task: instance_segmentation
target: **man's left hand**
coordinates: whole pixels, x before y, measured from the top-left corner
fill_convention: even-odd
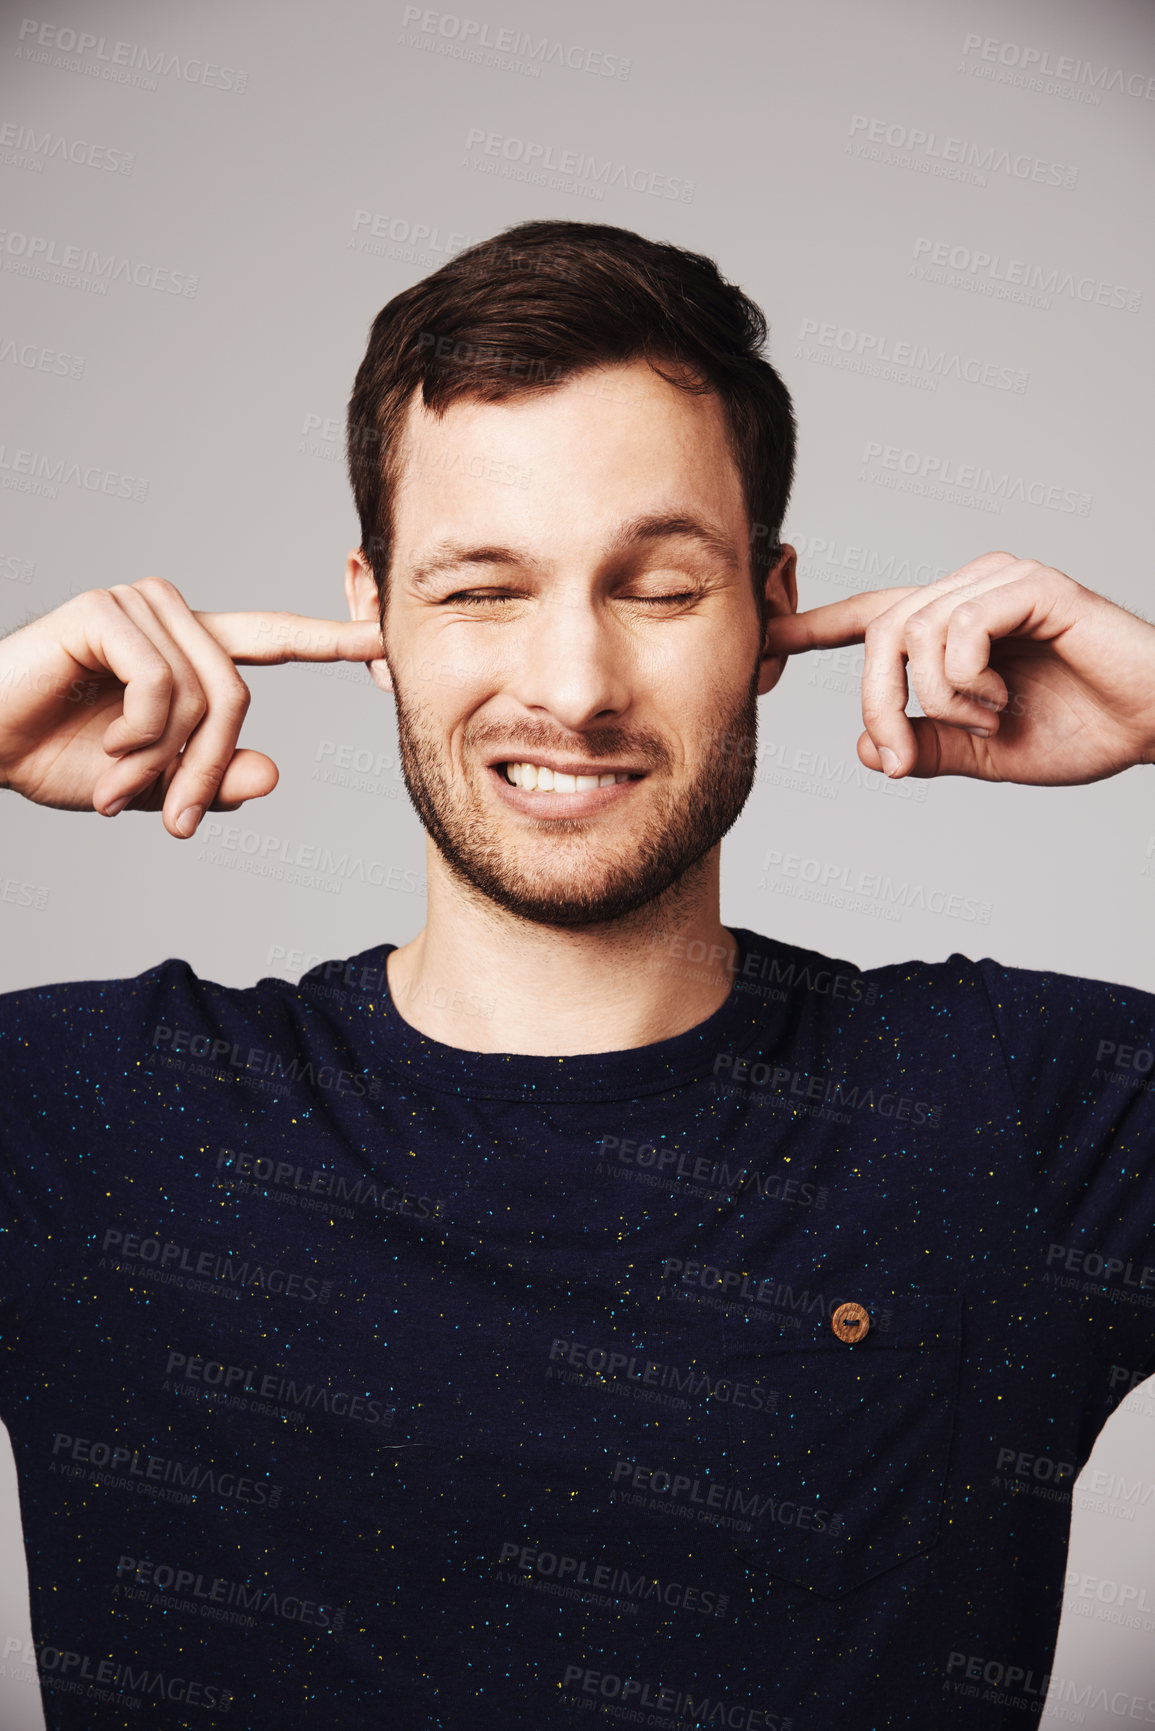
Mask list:
[[[763,654],[780,655],[865,643],[861,709],[865,728],[856,745],[861,762],[894,777],[955,775],[1036,785],[1073,785],[1101,780],[1139,763],[1155,763],[1155,627],[1054,568],[992,551],[931,585],[864,592],[799,614],[771,616]],[[925,716],[907,717],[907,673]]]

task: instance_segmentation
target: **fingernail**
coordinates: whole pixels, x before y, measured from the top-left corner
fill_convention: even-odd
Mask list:
[[[111,817],[117,815],[128,804],[128,796],[125,796],[120,799],[110,806],[105,808],[104,815]]]
[[[990,737],[991,730],[985,728],[969,726],[965,728],[967,732],[980,737],[986,738]]]
[[[884,772],[888,777],[892,777],[900,766],[900,761],[896,753],[890,748],[884,746],[878,749]]]
[[[203,815],[203,808],[195,805],[184,809],[179,815],[176,821],[176,827],[182,836],[188,837],[193,834]]]

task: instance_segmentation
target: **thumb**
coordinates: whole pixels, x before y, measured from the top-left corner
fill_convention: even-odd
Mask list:
[[[971,734],[962,729],[922,717],[907,717],[914,738],[915,754],[912,762],[907,746],[899,751],[899,768],[895,771],[893,779],[909,777],[928,778],[947,775],[959,775],[987,780],[998,779],[990,765],[990,741]],[[866,767],[887,774],[878,749],[867,731],[863,731],[857,742],[857,756]]]
[[[244,801],[268,795],[279,782],[279,771],[272,759],[259,751],[243,748],[236,751],[225,770],[210,810],[234,810]]]

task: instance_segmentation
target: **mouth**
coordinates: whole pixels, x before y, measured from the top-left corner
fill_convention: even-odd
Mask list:
[[[641,779],[642,772],[609,769],[567,770],[527,760],[509,760],[493,765],[509,784],[531,791],[566,793],[584,792]]]
[[[576,765],[560,768],[527,760],[500,760],[487,765],[487,773],[505,804],[527,816],[577,817],[596,814],[625,797],[645,778],[645,772],[596,766],[582,769]]]

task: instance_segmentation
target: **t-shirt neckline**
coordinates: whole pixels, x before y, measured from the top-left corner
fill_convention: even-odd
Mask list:
[[[380,999],[385,1012],[384,1038],[377,1056],[405,1079],[439,1091],[465,1096],[520,1100],[583,1101],[626,1098],[675,1088],[714,1073],[719,1055],[739,1051],[767,1029],[767,1005],[741,989],[748,956],[766,943],[744,927],[725,927],[739,947],[730,993],[718,1008],[701,1022],[673,1037],[623,1050],[550,1056],[503,1052],[480,1052],[449,1045],[421,1033],[399,1013],[389,985],[385,962],[397,945],[388,943],[351,960],[359,962],[372,956],[380,968]],[[694,964],[689,945],[671,980]]]

